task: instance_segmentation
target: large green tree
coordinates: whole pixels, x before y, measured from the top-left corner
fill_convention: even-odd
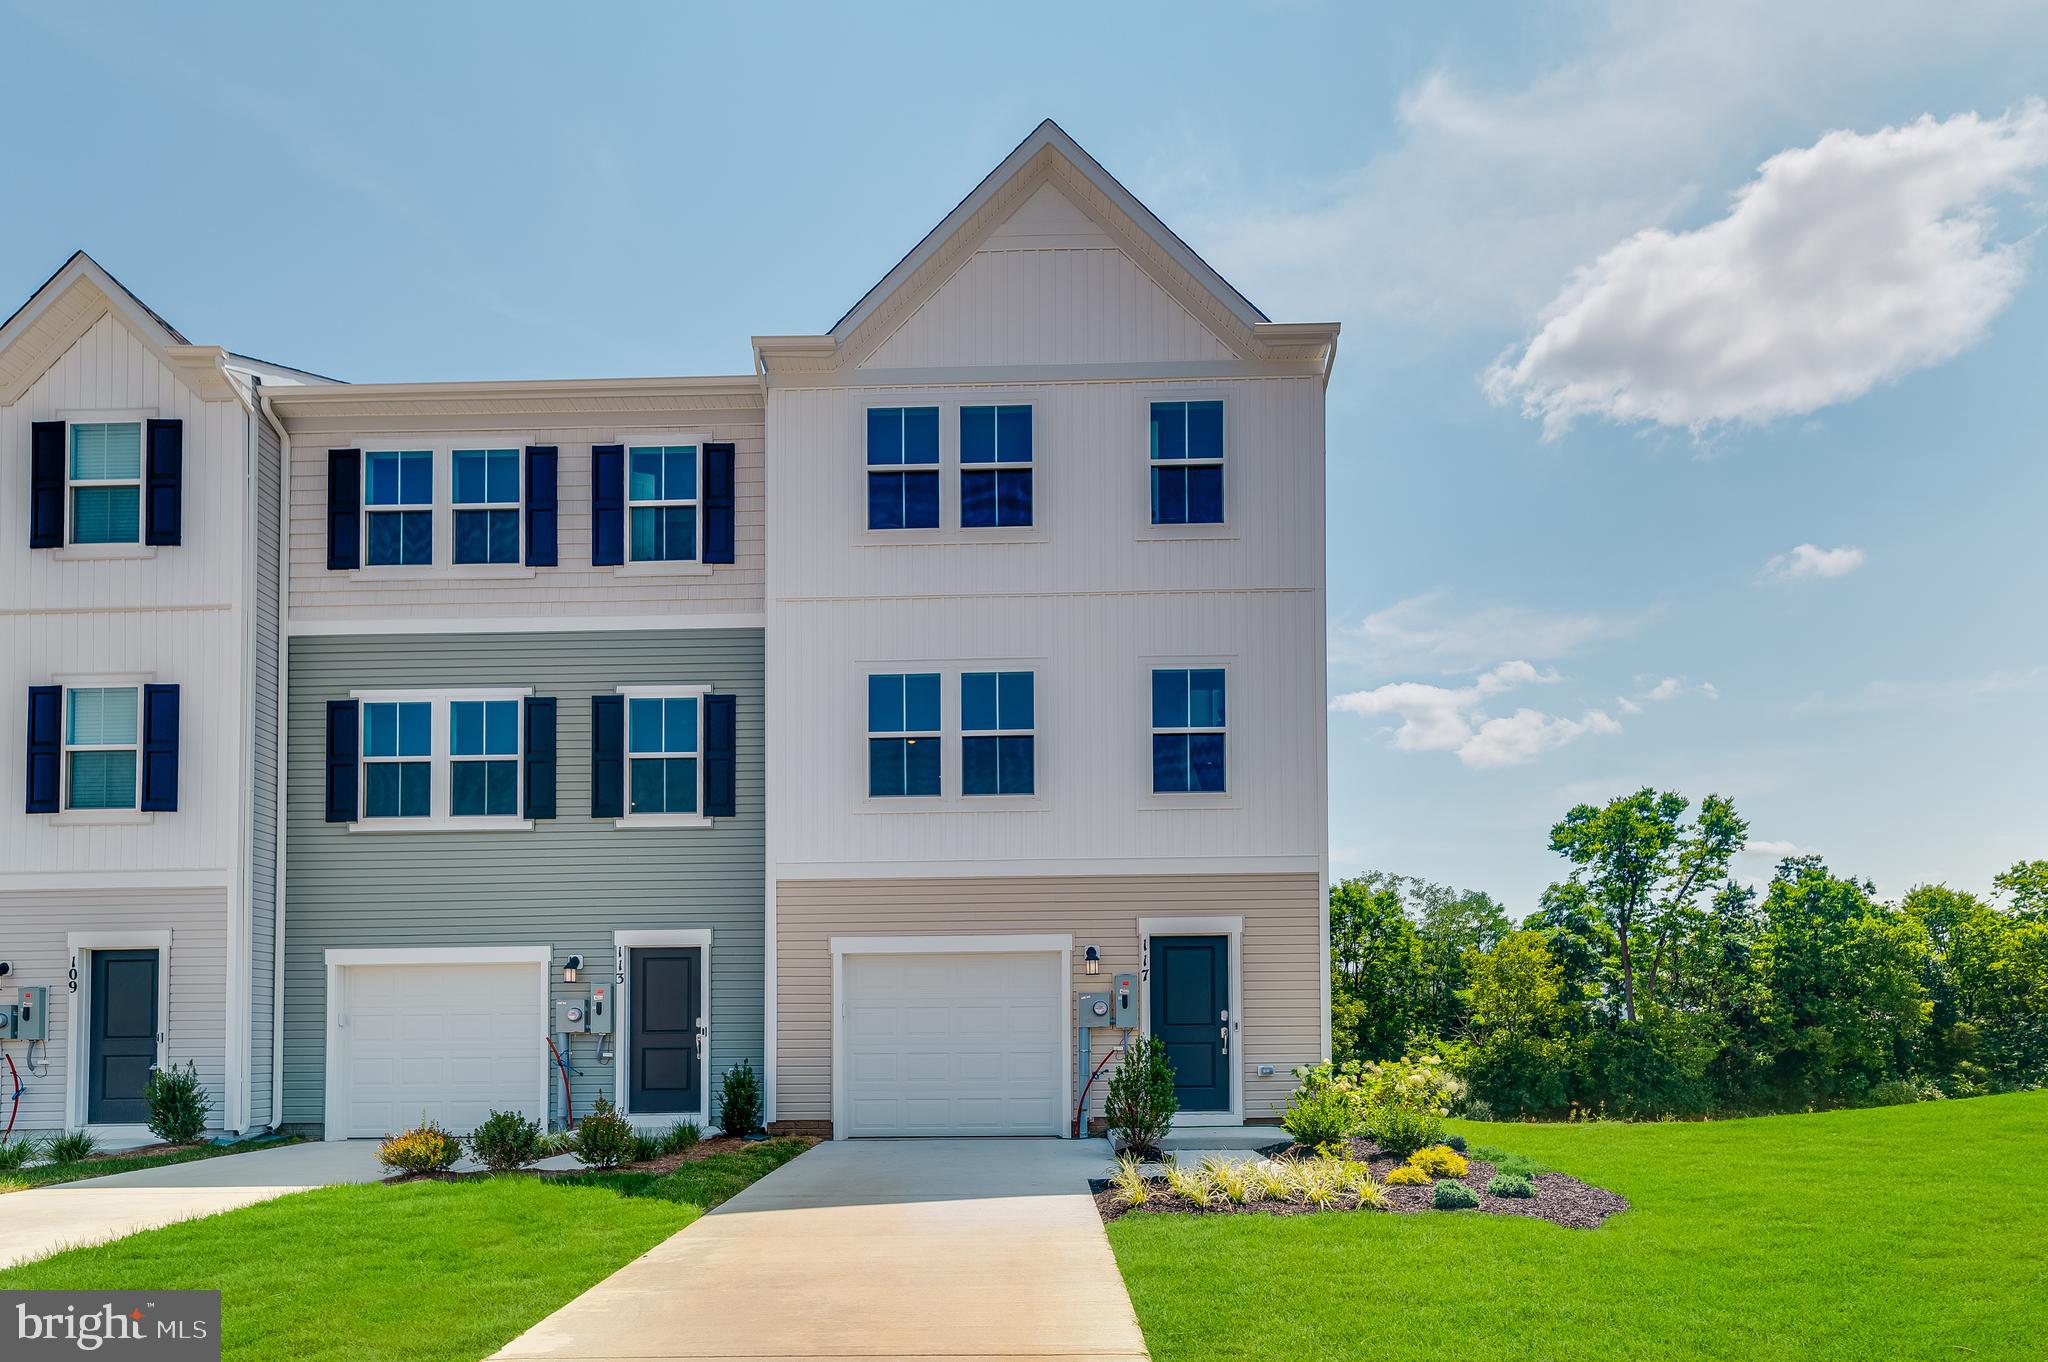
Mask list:
[[[1418,1023],[1421,1009],[1423,957],[1421,942],[1391,876],[1369,876],[1339,881],[1330,888],[1333,1048],[1339,1060],[1376,1060],[1399,1057]]]

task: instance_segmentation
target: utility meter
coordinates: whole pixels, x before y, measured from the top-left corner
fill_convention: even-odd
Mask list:
[[[590,1005],[586,999],[556,1000],[555,1007],[555,1032],[560,1033],[576,1033],[587,1032],[590,1028]]]
[[[1099,993],[1082,993],[1078,995],[1079,1013],[1079,1024],[1084,1027],[1110,1027],[1111,994]]]

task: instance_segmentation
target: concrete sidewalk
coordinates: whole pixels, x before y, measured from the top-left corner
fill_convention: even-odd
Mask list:
[[[70,1247],[103,1242],[178,1221],[210,1215],[318,1186],[378,1180],[385,1173],[376,1160],[378,1141],[312,1142],[274,1147],[0,1195],[0,1269]]]
[[[608,1278],[493,1355],[504,1362],[544,1359],[813,1359],[1062,1359],[1066,1362],[1136,1362],[1149,1356],[1087,1185],[1109,1164],[1104,1142],[1045,1140],[832,1141],[806,1153]]]

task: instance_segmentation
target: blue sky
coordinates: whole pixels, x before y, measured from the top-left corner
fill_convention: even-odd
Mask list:
[[[1647,785],[1730,795],[1753,823],[1752,875],[1786,849],[1815,849],[1894,894],[1924,879],[1978,887],[2016,858],[2048,855],[2048,557],[2040,535],[2048,499],[2048,293],[2034,236],[2048,220],[2047,12],[2035,5],[1848,5],[1037,5],[1021,11],[951,5],[589,9],[518,5],[0,7],[1,109],[18,134],[0,168],[0,295],[10,307],[82,246],[192,337],[358,381],[746,371],[749,335],[825,328],[1044,116],[1052,115],[1274,318],[1345,323],[1329,421],[1332,869],[1384,868],[1492,891],[1520,913],[1560,870],[1545,831],[1569,805]]]

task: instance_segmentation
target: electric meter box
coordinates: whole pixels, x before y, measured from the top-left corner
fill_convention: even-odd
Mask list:
[[[1083,1027],[1108,1027],[1112,1025],[1111,1016],[1112,1007],[1111,994],[1103,992],[1077,994],[1079,1019],[1078,1024]]]
[[[555,1033],[582,1033],[590,1030],[590,1004],[588,999],[578,998],[555,1001]]]
[[[1109,1024],[1121,1028],[1135,1029],[1139,1026],[1138,975],[1131,973],[1121,973],[1114,976],[1111,995],[1111,1016]]]
[[[15,989],[0,989],[0,1039],[43,1040],[47,1038],[47,988],[43,986],[23,986]]]

